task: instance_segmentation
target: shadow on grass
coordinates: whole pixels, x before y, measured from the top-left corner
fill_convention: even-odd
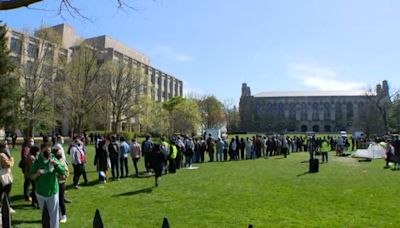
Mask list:
[[[358,162],[370,162],[373,160],[371,159],[359,159]]]
[[[18,210],[31,210],[36,209],[30,204],[19,204],[17,205],[12,205],[12,208]]]
[[[99,184],[99,180],[95,179],[97,180],[87,181],[89,182],[85,183],[80,184],[80,186],[89,187],[89,186],[93,186]],[[73,188],[73,184],[70,184],[66,186],[66,189],[69,190]]]
[[[274,158],[277,159],[285,159],[285,157],[276,157],[278,158]]]
[[[14,225],[27,224],[41,224],[42,221],[40,220],[12,220],[12,224]]]
[[[300,177],[308,174],[315,174],[317,173],[306,171],[308,172],[305,172],[301,174],[296,175],[296,177]]]
[[[22,195],[12,195],[10,201],[12,202],[20,200],[23,200],[24,198],[24,196]]]
[[[146,194],[150,194],[153,190],[155,188],[153,185],[152,187],[148,187],[143,189],[127,192],[114,195],[113,196],[113,197],[130,196],[131,196],[144,193]]]
[[[145,171],[141,171],[143,172],[139,172],[138,174],[139,175],[135,177],[138,178],[147,178],[155,176],[154,175],[154,173],[150,173],[150,174]]]

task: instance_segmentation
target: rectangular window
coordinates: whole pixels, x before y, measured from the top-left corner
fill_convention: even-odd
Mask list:
[[[32,58],[36,58],[37,57],[38,49],[36,45],[32,43],[29,43],[28,46],[27,53],[28,57]]]
[[[33,67],[33,62],[29,61],[27,61],[26,64],[25,68],[26,68],[25,70],[27,75],[30,76],[32,75],[34,71],[33,69],[34,65]]]
[[[22,44],[21,40],[15,38],[11,38],[10,50],[16,54],[19,55],[21,54]]]

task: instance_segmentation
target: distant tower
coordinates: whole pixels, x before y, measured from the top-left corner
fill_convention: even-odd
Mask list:
[[[389,86],[387,80],[383,80],[381,85],[378,84],[376,87],[376,92],[377,96],[383,97],[386,99],[384,100],[390,101],[389,88]]]
[[[381,94],[382,90],[382,86],[379,84],[377,84],[375,90],[376,94],[379,95]]]
[[[251,95],[250,87],[246,85],[248,84],[244,83],[243,82],[242,87],[241,97],[250,97]]]
[[[382,81],[382,92],[385,96],[389,97],[389,86],[387,80],[383,80],[385,81]]]

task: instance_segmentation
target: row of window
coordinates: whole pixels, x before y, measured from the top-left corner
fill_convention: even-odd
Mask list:
[[[308,120],[310,110],[311,112],[311,116],[312,120],[320,120],[320,112],[323,112],[323,119],[330,120],[332,111],[334,111],[336,120],[340,120],[344,118],[343,109],[346,108],[346,118],[349,119],[353,118],[354,115],[353,104],[349,101],[345,106],[341,103],[336,103],[334,110],[331,109],[330,103],[325,103],[321,105],[317,103],[313,103],[311,109],[309,109],[306,103],[301,103],[299,109],[296,103],[291,103],[287,106],[288,114],[289,119],[296,119],[296,115],[297,111],[300,111],[300,120]],[[256,113],[259,115],[265,114],[267,118],[271,118],[275,117],[278,118],[285,117],[285,106],[282,102],[278,104],[276,103],[273,104],[269,103],[263,106],[258,104],[256,106]]]

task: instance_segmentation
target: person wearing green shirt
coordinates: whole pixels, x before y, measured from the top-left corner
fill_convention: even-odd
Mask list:
[[[31,179],[35,182],[36,190],[35,194],[36,194],[39,206],[43,214],[44,207],[46,206],[49,213],[50,221],[50,226],[53,228],[59,228],[59,187],[57,175],[64,175],[65,171],[63,166],[59,161],[51,152],[51,148],[49,144],[41,144],[41,153],[39,154],[37,159],[32,165],[29,172]]]
[[[331,149],[329,144],[327,140],[326,141],[325,137],[321,144],[320,149],[322,156],[322,162],[325,162],[325,159],[327,164],[328,162],[328,153],[330,150]]]

